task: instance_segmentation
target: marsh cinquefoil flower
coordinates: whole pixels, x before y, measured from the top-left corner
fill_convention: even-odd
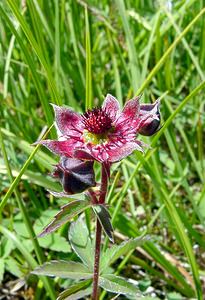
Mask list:
[[[112,95],[108,94],[105,99],[102,107],[89,110],[82,115],[66,108],[54,105],[56,125],[58,130],[58,140],[47,140],[39,142],[54,153],[61,156],[75,158],[83,160],[95,160],[101,163],[112,163],[117,162],[129,155],[135,150],[143,151],[143,143],[136,139],[138,134],[147,135],[152,135],[157,131],[160,123],[159,103],[158,99],[154,104],[144,104],[140,105],[139,100],[140,96],[127,101],[122,111],[120,111],[119,102]]]

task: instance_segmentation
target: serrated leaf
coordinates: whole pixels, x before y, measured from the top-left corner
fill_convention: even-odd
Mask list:
[[[108,274],[100,276],[99,281],[99,285],[104,289],[110,292],[120,294],[136,296],[141,296],[141,294],[138,288],[139,287],[137,287],[129,282],[125,279],[121,277],[113,275],[114,274]]]
[[[81,279],[85,279],[92,278],[92,274],[87,267],[80,263],[71,261],[66,261],[60,260],[62,261],[51,261],[44,264],[36,268],[31,272],[32,274],[41,275],[64,278],[76,279],[80,280]]]
[[[29,238],[29,235],[26,229],[26,228],[25,224],[21,221],[17,220],[18,221],[15,221],[13,225],[14,227],[15,232],[18,233],[18,236],[21,236],[25,238]]]
[[[70,245],[69,244],[67,240],[63,237],[56,233],[52,233],[52,234],[46,236],[38,240],[40,246],[46,249],[49,249],[58,252],[62,252],[67,253],[71,251]]]
[[[149,236],[144,236],[144,235],[131,240],[125,241],[119,245],[114,245],[106,250],[101,259],[101,263],[100,264],[101,268],[101,272],[102,272],[110,265],[117,260],[117,259],[131,250],[141,245],[149,239]]]
[[[85,280],[80,282],[79,282],[71,286],[60,294],[57,299],[58,300],[65,300],[72,299],[74,298],[70,298],[78,292],[81,291],[86,290],[90,285],[92,281],[90,280]]]
[[[61,207],[61,210],[55,215],[54,219],[50,224],[46,226],[42,232],[38,235],[38,237],[42,237],[58,229],[59,227],[67,222],[77,215],[90,206],[90,204],[88,201],[82,200],[78,200],[71,202]]]
[[[73,249],[75,252],[83,262],[85,264],[89,267],[90,270],[93,270],[93,265],[94,251],[92,243],[89,237],[89,233],[86,225],[82,218],[83,217],[79,217],[77,221],[72,223],[70,227],[69,234],[69,240]]]
[[[104,205],[96,205],[92,207],[99,221],[100,222],[103,229],[107,235],[110,240],[110,241],[114,243],[113,230],[114,232],[111,222],[111,217],[107,209]]]

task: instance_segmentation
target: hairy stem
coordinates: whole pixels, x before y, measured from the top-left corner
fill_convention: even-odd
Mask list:
[[[97,300],[99,299],[98,294],[99,271],[100,256],[101,242],[102,227],[98,219],[96,221],[96,227],[95,246],[95,259],[94,263],[93,282],[93,287],[92,300]],[[105,167],[106,166],[102,164],[101,179],[101,183],[100,194],[98,203],[100,204],[104,204],[105,202],[108,185],[109,173],[109,169]]]
[[[93,282],[93,293],[92,298],[93,300],[97,300],[98,298],[98,288],[99,274],[99,270],[100,254],[101,242],[101,238],[102,228],[100,223],[98,219],[97,218],[96,225],[96,232],[95,249],[95,260],[94,265]]]
[[[107,165],[102,164],[101,179],[101,185],[99,201],[100,204],[104,204],[105,202],[107,192],[109,176],[109,168],[105,166]]]

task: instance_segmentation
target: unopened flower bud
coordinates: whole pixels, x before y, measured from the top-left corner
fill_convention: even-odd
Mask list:
[[[140,118],[143,118],[142,124],[139,131],[139,134],[146,136],[150,136],[154,134],[159,130],[161,116],[160,118],[160,109],[159,111],[160,102],[158,99],[155,103],[151,104],[144,104],[140,105]]]
[[[59,179],[63,187],[65,193],[70,194],[80,193],[87,189],[96,185],[94,172],[93,167],[93,161],[84,161],[77,159],[65,157],[63,157],[59,163],[55,168],[52,174],[52,176]]]

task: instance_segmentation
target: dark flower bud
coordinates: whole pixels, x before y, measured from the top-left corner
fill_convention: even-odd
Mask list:
[[[144,104],[140,105],[140,112],[139,117],[140,117],[142,121],[142,125],[141,125],[139,130],[139,134],[146,136],[150,136],[154,134],[159,130],[161,116],[160,118],[160,109],[159,111],[160,102],[158,99],[155,103],[151,104]]]
[[[93,167],[93,161],[84,161],[77,159],[65,157],[63,157],[59,163],[55,168],[52,174],[52,176],[59,179],[63,187],[64,192],[68,194],[71,194],[80,193],[87,189],[96,185],[94,172]]]

